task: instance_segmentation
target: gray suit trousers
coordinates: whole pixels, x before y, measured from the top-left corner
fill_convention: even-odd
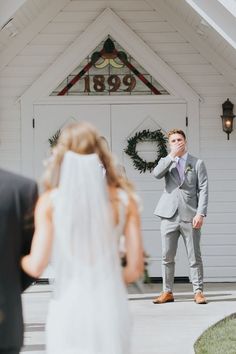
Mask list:
[[[198,291],[203,291],[203,267],[200,246],[200,239],[201,233],[199,229],[192,229],[192,222],[185,222],[181,220],[177,212],[172,218],[162,218],[161,223],[162,249],[162,259],[163,291],[172,292],[174,280],[175,262],[175,258],[178,244],[178,240],[181,234],[183,238],[187,253],[190,269],[190,279],[192,283],[194,294]]]

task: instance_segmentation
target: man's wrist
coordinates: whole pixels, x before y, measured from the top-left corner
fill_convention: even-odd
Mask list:
[[[169,154],[168,156],[171,158],[172,161],[175,161],[175,156],[170,153]]]

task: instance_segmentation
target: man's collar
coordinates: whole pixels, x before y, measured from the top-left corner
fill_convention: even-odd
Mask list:
[[[185,154],[180,157],[176,156],[175,158],[175,162],[178,163],[179,159],[181,159],[185,161],[186,162],[188,156],[188,152],[185,153]]]
[[[186,161],[188,156],[188,152],[185,153],[185,154],[180,157],[182,159]]]

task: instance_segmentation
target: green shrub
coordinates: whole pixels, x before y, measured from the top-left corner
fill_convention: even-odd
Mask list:
[[[197,354],[236,354],[236,314],[233,314],[218,322],[214,325],[208,329],[199,337],[194,346],[195,352]]]

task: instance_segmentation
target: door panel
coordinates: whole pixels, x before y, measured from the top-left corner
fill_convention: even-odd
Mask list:
[[[48,139],[55,134],[57,130],[62,128],[68,124],[77,121],[87,121],[95,125],[102,135],[106,137],[110,144],[110,105],[35,105],[34,108],[35,125],[34,134],[35,132],[34,141],[34,153],[35,175],[36,179],[42,175],[43,167],[43,160],[50,156],[51,150]]]
[[[124,153],[127,143],[127,139],[132,136],[137,132],[146,129],[152,130],[161,129],[165,132],[173,128],[179,128],[186,131],[185,121],[186,115],[186,104],[138,104],[134,105],[112,105],[111,109],[112,145],[112,150],[124,166],[128,177],[135,185],[143,204],[142,225],[145,248],[150,257],[150,275],[154,277],[161,277],[161,249],[160,222],[159,218],[153,215],[153,212],[162,192],[164,185],[163,180],[157,180],[148,172],[140,174],[133,166],[130,157]],[[183,241],[180,238],[176,262],[176,276],[188,276],[188,272],[187,259]],[[147,143],[142,143],[137,146],[140,155],[146,160],[151,161],[155,159],[155,144]]]

